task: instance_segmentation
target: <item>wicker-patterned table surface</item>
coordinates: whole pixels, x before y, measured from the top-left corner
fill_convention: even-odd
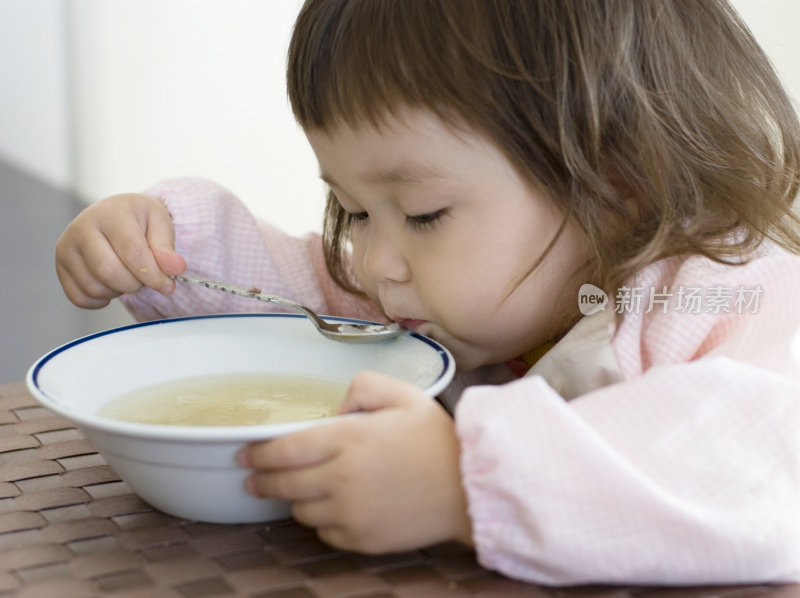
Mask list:
[[[563,589],[543,588],[512,581],[480,568],[471,551],[456,545],[445,545],[422,551],[381,557],[369,557],[336,551],[317,540],[313,532],[289,520],[256,525],[214,525],[181,520],[156,511],[140,500],[102,459],[87,440],[68,421],[39,406],[22,383],[0,386],[0,596],[59,598],[110,596],[118,598],[195,598],[215,596],[282,598],[546,598],[550,597],[735,598],[800,598],[800,586],[745,586],[722,588],[646,588],[586,587]]]

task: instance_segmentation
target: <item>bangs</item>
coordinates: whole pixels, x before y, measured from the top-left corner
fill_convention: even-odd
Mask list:
[[[480,1],[406,0],[402,2],[378,0],[307,2],[297,20],[290,45],[287,75],[289,97],[295,117],[303,128],[330,129],[341,122],[355,128],[365,124],[379,125],[402,107],[429,109],[446,121],[461,120],[474,121],[474,112],[464,98],[465,83],[476,91],[492,89],[488,79],[477,65],[467,31],[476,29],[472,24],[481,21],[480,14],[493,8],[493,3]],[[479,91],[474,100],[481,100]]]

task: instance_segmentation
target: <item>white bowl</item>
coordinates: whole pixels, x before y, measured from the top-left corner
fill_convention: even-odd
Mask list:
[[[41,404],[71,420],[131,488],[154,507],[172,515],[193,520],[224,523],[247,523],[288,517],[288,503],[279,500],[255,498],[245,492],[243,484],[248,471],[236,465],[235,454],[247,442],[277,437],[300,429],[335,421],[345,416],[279,424],[211,427],[143,424],[110,419],[97,415],[97,410],[109,400],[138,389],[165,382],[203,375],[261,372],[315,376],[347,381],[363,369],[381,372],[415,384],[433,398],[446,387],[454,375],[455,363],[449,352],[435,341],[414,333],[373,344],[347,344],[323,338],[303,315],[287,314],[226,314],[154,321],[122,327],[87,336],[52,350],[34,363],[26,375],[28,388]],[[342,317],[329,320],[356,322]]]

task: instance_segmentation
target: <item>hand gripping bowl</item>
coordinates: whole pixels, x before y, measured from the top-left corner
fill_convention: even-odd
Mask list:
[[[165,382],[204,375],[260,372],[321,377],[347,381],[363,369],[377,371],[411,382],[433,397],[448,385],[456,368],[452,357],[442,345],[412,332],[377,344],[340,344],[320,336],[301,314],[229,314],[161,320],[122,327],[87,336],[52,350],[34,363],[26,375],[28,388],[41,404],[73,422],[134,492],[159,510],[185,519],[222,523],[248,523],[288,517],[290,507],[282,500],[253,498],[243,490],[248,471],[238,466],[234,457],[244,443],[277,437],[301,429],[331,422],[353,415],[278,424],[235,426],[178,426],[134,423],[101,417],[95,412],[106,402],[125,393]]]

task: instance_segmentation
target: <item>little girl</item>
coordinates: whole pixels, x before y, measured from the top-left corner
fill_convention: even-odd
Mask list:
[[[474,546],[481,564],[512,577],[545,584],[630,583],[700,584],[800,580],[800,223],[790,210],[800,182],[800,124],[768,61],[740,19],[723,0],[638,2],[627,0],[308,0],[299,15],[289,52],[288,75],[291,105],[315,152],[329,192],[323,235],[295,239],[256,219],[224,188],[203,179],[168,180],[141,194],[113,196],[86,209],[65,231],[57,247],[57,271],[68,298],[81,307],[100,307],[118,295],[139,320],[214,312],[265,310],[266,305],[170,281],[186,268],[204,277],[259,287],[303,302],[320,312],[401,323],[444,344],[456,357],[460,374],[441,400],[453,416],[406,383],[367,372],[354,379],[342,409],[365,415],[245,448],[240,455],[252,494],[291,500],[294,516],[336,547],[370,553],[406,550],[455,539]]]

